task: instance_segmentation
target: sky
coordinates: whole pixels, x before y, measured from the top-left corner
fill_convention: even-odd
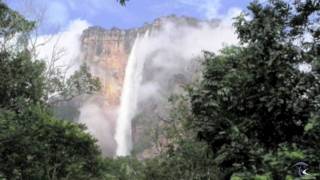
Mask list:
[[[145,23],[150,23],[155,19],[162,16],[173,15],[194,17],[200,19],[222,19],[218,27],[213,27],[205,24],[200,27],[185,27],[177,28],[167,25],[157,36],[153,36],[140,41],[137,49],[134,54],[136,54],[136,59],[144,60],[148,57],[154,57],[150,62],[154,63],[151,67],[156,67],[162,71],[157,70],[157,75],[152,77],[152,81],[141,85],[140,97],[144,98],[151,97],[163,97],[164,93],[160,93],[162,80],[167,84],[167,77],[172,76],[177,72],[181,71],[180,67],[184,67],[198,56],[202,50],[208,50],[217,53],[223,46],[237,43],[237,37],[231,24],[231,19],[245,9],[250,0],[130,0],[126,6],[122,6],[115,0],[4,0],[12,8],[18,11],[29,19],[41,19],[40,26],[35,30],[40,34],[35,34],[36,48],[37,59],[42,59],[50,65],[54,56],[62,51],[62,55],[55,64],[61,72],[66,72],[66,77],[70,77],[80,66],[82,62],[79,56],[81,53],[81,36],[83,31],[90,26],[100,26],[106,28],[118,27],[124,29],[140,27]],[[86,124],[89,131],[98,139],[98,143],[104,152],[108,152],[108,149],[115,146],[112,140],[104,141],[113,137],[110,123],[106,119],[108,115],[115,116],[113,110],[107,113],[100,103],[92,102],[86,102],[80,109],[80,122]],[[103,69],[93,74],[104,76],[106,73]],[[130,106],[129,110],[135,109]]]
[[[251,0],[130,0],[125,6],[121,6],[116,0],[5,0],[10,7],[18,11],[31,19],[37,17],[41,17],[46,20],[42,22],[40,28],[40,34],[49,34],[65,28],[74,21],[79,19],[87,22],[88,24],[108,28],[116,27],[125,29],[142,26],[145,23],[151,22],[158,17],[174,14],[195,17],[201,19],[206,19],[221,18],[225,16],[232,10],[244,10],[250,1]]]

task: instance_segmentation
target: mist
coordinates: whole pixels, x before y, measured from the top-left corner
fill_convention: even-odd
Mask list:
[[[155,116],[162,116],[168,114],[167,109],[169,96],[176,92],[181,91],[179,87],[183,84],[192,82],[192,78],[197,69],[200,65],[199,58],[204,50],[217,53],[222,47],[237,43],[237,39],[232,28],[231,23],[224,21],[217,23],[214,21],[206,21],[196,25],[188,23],[178,23],[165,18],[161,28],[152,31],[149,36],[143,38],[143,41],[137,41],[134,46],[134,56],[135,60],[143,64],[142,81],[133,80],[136,85],[128,85],[130,89],[125,89],[125,99],[128,98],[128,102],[122,101],[120,102],[130,103],[127,109],[123,108],[118,112],[120,117],[117,121],[116,133],[118,138],[116,143],[121,144],[119,152],[131,152],[132,137],[131,132],[132,121],[136,115],[141,114],[153,121],[157,121]],[[121,113],[130,114],[124,121]],[[127,150],[123,150],[123,144],[127,144]],[[125,81],[124,88],[128,88],[126,83],[134,83]],[[126,94],[126,90],[134,93],[130,95]],[[123,134],[122,140],[119,140],[119,134]],[[126,155],[129,153],[120,153],[120,155]],[[132,101],[132,99],[137,99],[137,101]],[[119,126],[128,126],[126,127],[117,127]],[[128,139],[124,140],[125,136]],[[129,61],[134,60],[130,58]]]
[[[57,33],[35,36],[33,39],[34,44],[36,47],[36,58],[44,60],[49,67],[53,62],[55,67],[55,68],[59,68],[61,72],[62,72],[68,77],[73,74],[77,70],[78,70],[82,62],[80,58],[80,47],[81,45],[80,38],[83,31],[91,25],[86,21],[77,19],[71,22],[70,22],[68,26],[64,29]]]
[[[199,58],[204,50],[218,53],[221,48],[228,45],[236,44],[238,41],[231,23],[231,18],[240,13],[236,10],[232,10],[223,18],[219,20],[203,21],[196,25],[186,23],[178,24],[168,19],[164,21],[159,29],[151,30],[150,34],[143,41],[139,41],[135,52],[135,56],[139,61],[143,62],[142,79],[136,87],[139,89],[129,89],[129,91],[135,91],[136,101],[131,102],[131,106],[136,107],[126,120],[132,127],[132,120],[139,114],[143,114],[152,121],[157,121],[153,118],[155,115],[162,116],[167,115],[168,97],[174,93],[181,91],[181,85],[192,82],[193,75],[200,67]],[[117,128],[117,124],[116,120],[122,112],[120,111],[120,107],[109,106],[107,102],[100,92],[82,99],[77,107],[80,114],[77,121],[86,125],[89,131],[98,141],[98,143],[104,155],[109,156],[115,156],[117,149],[117,144],[115,138]],[[63,58],[59,61],[58,65],[68,67],[68,76],[78,69],[79,65],[87,60],[81,59],[81,43],[80,39],[82,31],[90,25],[84,21],[76,20],[64,31],[53,36],[54,41],[42,47],[40,52],[46,52],[39,55],[44,59],[49,59],[52,55],[54,48],[58,47],[63,49],[64,53]],[[89,63],[91,73],[96,76],[102,78],[109,73],[102,68]],[[132,136],[127,136],[128,152],[132,150],[131,142],[134,145],[139,138],[132,142]],[[43,42],[51,36],[43,36],[39,38]],[[143,37],[143,34],[138,35]]]

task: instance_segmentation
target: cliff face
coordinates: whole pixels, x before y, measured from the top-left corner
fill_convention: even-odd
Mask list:
[[[92,73],[100,78],[102,85],[102,93],[106,99],[107,103],[111,106],[115,106],[119,105],[119,98],[121,94],[121,90],[126,66],[127,61],[130,51],[132,45],[137,35],[137,31],[133,30],[122,30],[114,28],[109,30],[105,30],[101,28],[97,27],[91,27],[83,32],[81,41],[82,47],[82,57],[85,62],[88,63],[91,68]]]
[[[116,150],[114,139],[110,138],[114,135],[115,123],[117,116],[117,109],[119,105],[127,61],[134,42],[138,35],[142,35],[148,30],[152,34],[160,30],[167,21],[175,25],[175,27],[185,26],[196,27],[205,22],[193,18],[187,17],[168,16],[160,18],[149,24],[146,24],[140,28],[123,30],[116,28],[108,29],[104,29],[100,27],[91,27],[85,30],[81,37],[81,53],[82,61],[87,63],[91,69],[92,74],[99,77],[102,84],[102,88],[101,93],[90,100],[99,106],[106,115],[104,117],[108,124],[110,133],[107,139],[102,140],[98,138],[99,141],[113,141],[104,147],[101,147],[103,151],[107,149],[105,154],[112,156]],[[155,127],[159,125],[159,121],[158,114],[155,114],[155,110],[159,112],[165,111],[160,108],[166,105],[161,101],[157,99],[153,99],[146,102],[139,102],[139,115],[134,119],[133,126],[133,151],[142,159],[148,156],[149,157],[156,153],[155,147],[153,143],[154,139],[146,138],[148,136],[146,132],[151,130],[151,125]],[[183,74],[179,74],[162,80],[163,92],[170,91],[168,94],[174,89],[174,84],[185,83],[177,81],[185,78]],[[157,71],[157,68],[153,68],[149,61],[144,65],[150,68],[144,68],[145,76],[143,80],[145,82],[152,81]],[[213,26],[217,25],[218,21],[206,21],[205,23]]]
[[[190,17],[178,17],[173,15],[171,16],[162,17],[149,24],[147,22],[143,27],[138,28],[123,30],[117,28],[107,29],[102,29],[104,28],[94,26],[89,28],[84,31],[81,37],[81,44],[82,60],[90,65],[93,74],[99,77],[102,84],[102,93],[106,98],[108,105],[115,106],[119,105],[119,98],[121,94],[122,85],[127,61],[129,55],[133,44],[139,33],[141,35],[148,30],[152,32],[161,29],[165,22],[170,22],[176,25],[177,27],[181,25],[198,26],[204,22]],[[208,24],[217,25],[217,20],[213,20]]]

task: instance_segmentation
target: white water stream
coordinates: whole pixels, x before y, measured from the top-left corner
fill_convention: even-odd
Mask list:
[[[128,60],[126,68],[122,92],[121,96],[120,107],[116,127],[115,139],[117,143],[117,147],[116,154],[118,156],[125,156],[129,155],[132,148],[132,136],[131,121],[135,114],[137,108],[139,89],[141,84],[144,64],[145,62],[145,58],[141,58],[137,57],[137,51],[143,42],[148,36],[148,31],[142,38],[138,36],[135,41],[130,54]]]

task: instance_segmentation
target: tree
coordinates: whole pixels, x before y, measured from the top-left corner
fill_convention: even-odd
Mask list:
[[[0,41],[1,45],[0,54],[0,150],[0,178],[11,179],[101,179],[103,176],[102,170],[104,169],[103,160],[94,139],[86,132],[84,126],[68,122],[54,118],[50,112],[50,106],[47,99],[51,92],[46,89],[49,85],[48,79],[45,75],[46,68],[44,62],[34,59],[28,48],[28,42],[26,36],[34,26],[34,22],[29,22],[16,12],[12,10],[0,0]],[[66,88],[68,91],[68,99],[82,93],[89,93],[99,89],[99,84],[96,78],[92,77],[85,65],[82,68],[67,80],[68,87],[61,86],[62,89]]]
[[[88,134],[84,132],[84,126],[79,125],[64,121],[55,119],[46,112],[40,106],[35,106],[26,109],[24,112],[16,113],[9,111],[2,111],[0,115],[0,127],[2,131],[0,134],[0,176],[9,179],[87,179],[100,179],[103,174],[102,168],[103,162],[95,140]]]
[[[189,91],[193,116],[192,121],[199,139],[205,141],[209,144],[214,155],[214,160],[224,174],[223,178],[227,179],[239,172],[246,180],[258,175],[262,175],[275,179],[282,179],[291,173],[291,166],[298,160],[304,160],[312,164],[320,160],[318,155],[320,148],[316,142],[319,133],[319,103],[320,77],[318,68],[319,58],[319,26],[311,26],[319,21],[319,15],[320,5],[318,1],[308,0],[297,4],[289,4],[282,1],[270,1],[264,5],[256,1],[247,6],[250,12],[246,15],[243,14],[236,19],[235,25],[242,47],[229,47],[222,50],[219,55],[206,52],[203,74],[203,78],[198,86],[194,87]],[[308,64],[313,68],[309,71],[304,71],[298,68],[302,64]],[[303,38],[309,35],[310,39]],[[313,132],[311,136],[309,127]]]
[[[153,141],[164,141],[158,146],[161,146],[159,155],[151,159],[145,160],[145,164],[144,171],[146,179],[164,179],[162,180],[171,179],[218,179],[218,174],[217,167],[212,158],[212,153],[206,143],[197,141],[195,138],[196,134],[191,127],[190,120],[192,117],[190,109],[190,104],[186,95],[172,95],[169,99],[171,103],[170,114],[168,119],[163,119],[163,124],[162,122],[159,129],[156,133],[158,138]]]
[[[50,93],[54,93],[57,95],[55,96],[52,95],[48,100],[48,103],[53,104],[53,105],[57,103],[62,102],[69,101],[78,96],[84,95],[87,94],[91,94],[100,90],[101,86],[99,79],[97,77],[93,77],[89,71],[89,67],[85,64],[84,64],[80,66],[80,69],[73,74],[67,79],[64,81],[57,76],[51,76],[51,81],[48,82],[48,85],[55,86],[54,88],[51,88]]]
[[[34,27],[34,23],[26,20],[16,12],[10,9],[0,0],[0,16],[1,20],[0,27],[0,43],[1,47],[0,52],[0,64],[1,62],[0,71],[0,108],[4,108],[17,109],[19,105],[20,107],[27,106],[31,103],[40,102],[44,92],[42,90],[44,85],[42,73],[44,69],[44,63],[37,61],[32,62],[30,59],[30,53],[26,50],[25,45],[22,41],[27,33]],[[12,43],[14,36],[17,40],[16,43]]]
[[[16,36],[18,40],[25,35],[24,33],[26,33],[33,29],[35,25],[34,22],[27,21],[23,16],[12,10],[5,4],[1,0],[0,3],[0,17],[1,21],[0,26],[0,35],[1,39],[0,43],[2,52],[3,51],[5,47],[6,49],[8,44],[7,42],[11,40],[14,36]],[[17,33],[21,33],[22,34],[17,34]]]
[[[31,61],[30,53],[26,50],[19,52],[12,52],[4,50],[0,52],[0,108],[10,109],[19,111],[23,108],[32,104],[39,103],[43,103],[44,89],[45,84],[43,74],[45,67],[44,63],[40,61]]]
[[[119,2],[122,6],[126,5],[126,2],[130,0],[118,0],[116,1],[120,1]]]
[[[136,158],[132,157],[119,157],[112,159],[106,158],[104,162],[104,177],[105,179],[126,180],[128,179],[133,180],[142,180],[146,179],[145,177],[144,170],[145,166],[144,166],[143,162],[138,161]]]

